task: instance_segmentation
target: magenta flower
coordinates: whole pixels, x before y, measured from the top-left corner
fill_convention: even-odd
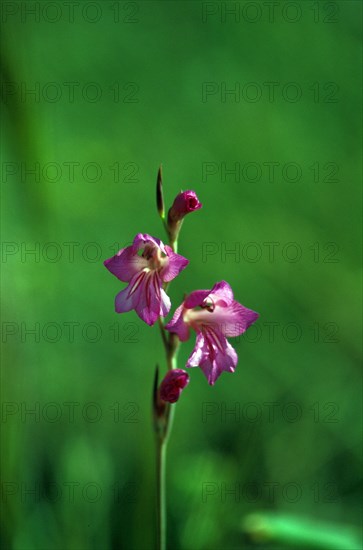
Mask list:
[[[197,334],[196,345],[186,364],[187,367],[199,366],[207,378],[209,384],[213,385],[223,371],[234,372],[238,360],[237,353],[225,337],[235,337],[245,332],[251,324],[257,320],[259,314],[246,308],[234,300],[232,289],[227,282],[222,281],[215,284],[211,290],[200,290],[192,292],[184,301],[182,305],[176,310],[172,320],[164,327],[170,332],[176,333],[181,341],[186,341],[189,337],[189,329],[192,328]]]
[[[104,262],[105,267],[120,280],[130,284],[115,297],[115,309],[117,313],[127,312],[134,309],[140,318],[149,325],[153,325],[159,316],[167,316],[172,303],[162,287],[163,283],[171,281],[188,265],[189,261],[184,257],[173,252],[170,246],[165,245],[159,240],[147,234],[138,233],[135,238],[132,245],[121,250],[114,256]]]
[[[174,369],[169,371],[164,378],[160,386],[160,396],[162,400],[167,402],[174,403],[178,400],[183,389],[188,385],[189,381],[189,376],[184,370],[180,369]]]
[[[177,222],[183,219],[185,215],[198,209],[202,208],[202,204],[200,203],[196,194],[194,191],[189,190],[180,193],[177,195],[168,213],[168,218],[169,222]]]

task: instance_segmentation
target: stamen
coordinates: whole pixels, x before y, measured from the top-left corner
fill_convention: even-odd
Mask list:
[[[203,302],[201,306],[204,310],[205,309],[210,312],[213,312],[215,308],[215,304],[212,298],[208,297]]]

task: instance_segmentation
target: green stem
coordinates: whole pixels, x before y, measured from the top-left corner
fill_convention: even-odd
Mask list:
[[[170,245],[174,252],[177,253],[178,248],[178,244],[176,239],[175,241],[171,242]]]
[[[158,550],[165,550],[166,546],[166,493],[165,480],[166,458],[167,444],[173,422],[175,407],[171,403],[166,403],[164,413],[164,424],[162,432],[156,434],[157,458],[157,547]],[[170,335],[168,340],[166,336],[164,327],[162,321],[158,323],[161,329],[162,339],[165,347],[167,367],[170,370],[177,367],[178,342],[175,337]]]
[[[174,417],[174,408],[173,404],[165,403],[165,407],[163,415],[164,419],[163,430],[156,433],[156,456],[157,494],[157,550],[166,550],[166,487],[165,478],[167,445]],[[163,320],[160,318],[158,319],[161,335],[165,350],[167,367],[169,371],[177,367],[177,357],[179,345],[179,338],[174,334],[167,334],[164,325]],[[175,241],[169,243],[175,253],[177,249],[177,242]],[[165,291],[168,286],[168,282],[164,287]]]
[[[165,349],[166,350],[168,349],[169,345],[165,331],[164,325],[161,317],[159,317],[158,320],[159,328],[160,326],[161,335]]]
[[[159,437],[157,439],[157,550],[165,550],[166,546],[166,504],[165,497],[166,499],[165,486],[165,475],[166,441]]]

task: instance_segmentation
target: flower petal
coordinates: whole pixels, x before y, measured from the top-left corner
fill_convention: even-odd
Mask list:
[[[134,297],[130,296],[129,289],[130,291],[129,286],[123,290],[116,295],[115,302],[115,311],[118,313],[122,313],[127,312],[133,309],[134,307],[133,302],[133,298]]]
[[[136,273],[131,280],[128,286],[116,296],[115,303],[115,309],[117,313],[127,312],[135,308],[139,301],[141,295],[143,291],[143,286],[147,277],[147,273],[143,271]]]
[[[209,294],[208,298],[212,299],[214,303],[227,306],[231,304],[234,298],[232,289],[226,281],[222,281],[215,284]]]
[[[120,280],[124,282],[129,282],[135,274],[145,268],[148,264],[147,260],[133,253],[133,247],[131,246],[120,250],[116,255],[104,261],[105,267]]]
[[[258,319],[259,314],[245,307],[241,304],[233,300],[232,304],[227,307],[216,306],[214,310],[210,315],[208,324],[215,326],[226,336],[231,337],[235,337],[245,332],[249,327],[252,324]]]
[[[172,333],[176,333],[181,341],[187,341],[189,338],[189,329],[188,325],[184,322],[183,317],[184,306],[182,305],[178,307],[174,314],[172,319],[165,325],[165,329]]]
[[[165,245],[165,249],[167,256],[167,264],[161,269],[160,274],[161,277],[164,282],[169,282],[175,278],[189,263],[189,260],[182,256],[174,252],[171,247]]]
[[[169,297],[163,289],[161,287],[161,306],[160,315],[164,317],[167,316],[170,310],[171,306],[171,302]]]
[[[141,319],[145,321],[148,325],[152,326],[160,315],[161,309],[161,282],[157,273],[148,272],[137,292],[137,301],[135,301],[135,310]]]
[[[200,365],[208,354],[208,350],[205,350],[206,344],[204,337],[202,333],[198,333],[197,335],[195,347],[186,364],[186,367],[196,367]]]
[[[145,234],[139,233],[135,236],[132,247],[134,254],[137,254],[138,251],[148,245],[150,245],[159,248],[166,255],[166,251],[163,242],[158,239],[153,237],[148,234]]]
[[[214,384],[223,371],[234,372],[238,359],[237,354],[233,348],[221,333],[213,330],[198,333],[195,347],[186,364],[187,367],[199,366],[205,375],[210,385]]]
[[[149,325],[153,325],[160,315],[170,307],[167,296],[162,296],[160,287],[161,283],[160,279],[156,273],[144,272],[138,272],[132,279],[127,287],[116,296],[115,303],[115,309],[117,313],[123,313],[134,309],[140,318]]]
[[[203,305],[204,300],[208,299],[215,304],[226,306],[230,305],[233,301],[233,293],[231,287],[226,281],[222,281],[215,284],[211,290],[198,290],[193,292],[187,296],[184,303],[186,308],[190,309]]]
[[[223,372],[234,372],[236,366],[238,361],[238,357],[236,352],[226,339],[226,347],[223,353],[218,352],[213,360],[209,357],[203,362],[200,366],[208,381],[209,385],[214,385],[216,381]]]
[[[185,308],[190,309],[197,307],[202,305],[204,300],[207,298],[211,291],[209,290],[197,290],[188,295],[185,300],[184,303]]]

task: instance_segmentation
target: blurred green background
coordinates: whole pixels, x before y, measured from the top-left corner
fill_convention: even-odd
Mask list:
[[[178,405],[168,452],[168,547],[186,550],[240,548],[360,548],[361,484],[360,253],[361,59],[361,2],[329,2],[243,2],[155,1],[135,2],[3,2],[1,49],[2,91],[2,431],[2,548],[14,550],[153,549],[155,537],[154,445],[150,409],[155,363],[165,366],[159,331],[143,324],[133,312],[118,317],[114,312],[114,296],[124,286],[107,272],[101,263],[141,231],[165,238],[155,207],[155,184],[158,165],[163,162],[165,195],[169,205],[179,189],[195,189],[204,208],[186,219],[178,247],[191,263],[170,288],[174,311],[185,292],[209,287],[223,278],[232,285],[237,300],[260,313],[259,322],[243,337],[231,341],[240,356],[235,374],[224,374],[212,389],[197,368]],[[192,339],[181,348],[179,367],[183,366],[194,345]]]

